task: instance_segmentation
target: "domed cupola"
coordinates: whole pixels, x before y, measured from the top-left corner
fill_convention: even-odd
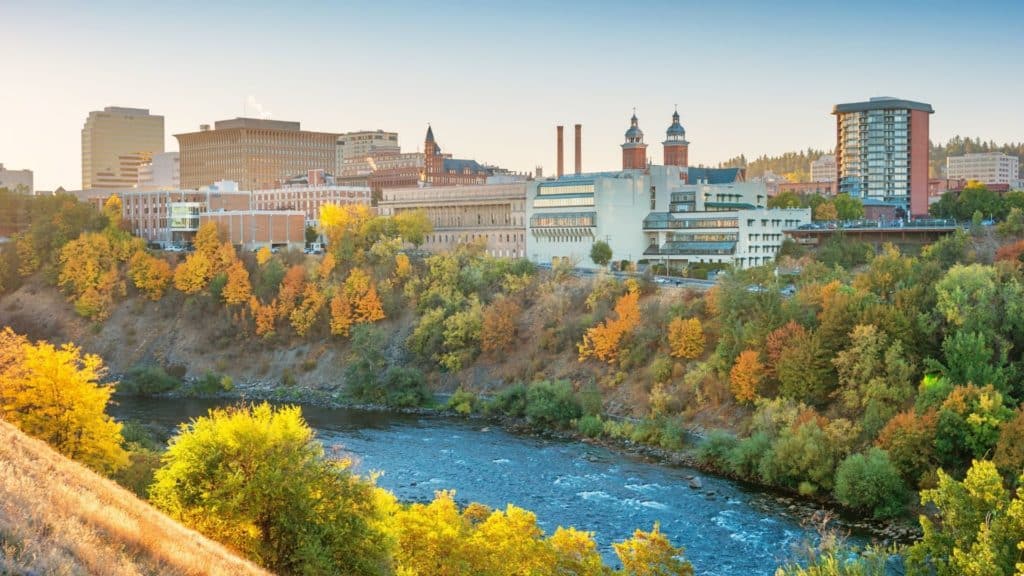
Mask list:
[[[629,129],[625,133],[625,143],[631,143],[638,144],[643,142],[643,131],[638,126],[638,119],[635,112],[631,118],[631,124]]]
[[[672,117],[673,122],[666,131],[666,141],[676,141],[685,140],[685,130],[680,121],[680,117],[678,112],[676,109]]]

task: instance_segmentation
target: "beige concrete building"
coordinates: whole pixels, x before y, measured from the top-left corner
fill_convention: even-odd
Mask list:
[[[137,183],[139,165],[149,161],[156,154],[164,152],[164,116],[151,115],[147,109],[107,107],[102,111],[90,112],[81,131],[82,157],[82,189],[107,188],[113,189],[134,187]]]
[[[524,207],[526,199],[526,181],[506,184],[474,185],[463,186],[386,188],[378,208],[382,215],[393,215],[403,211],[424,209],[433,225],[434,231],[427,236],[423,249],[435,252],[450,251],[460,244],[478,241],[484,241],[488,255],[517,258],[525,257],[525,241]]]
[[[335,174],[341,174],[345,160],[364,159],[372,152],[396,154],[400,152],[397,132],[387,132],[380,130],[364,131],[349,132],[338,136],[336,143],[336,151]]]
[[[204,212],[198,215],[199,225],[212,221],[216,223],[221,230],[225,231],[230,242],[236,246],[240,245],[245,250],[253,250],[265,246],[302,249],[305,241],[305,213],[297,210],[279,211],[264,211],[243,210],[237,211]]]
[[[986,152],[947,157],[946,179],[976,180],[988,185],[1004,185],[1011,189],[1020,186],[1019,159],[1018,157],[999,152]]]
[[[820,157],[810,163],[810,182],[835,182],[837,177],[837,167],[835,155],[829,154]]]
[[[5,188],[11,191],[32,194],[34,193],[34,178],[32,170],[14,170],[6,169],[2,163],[0,163],[0,188]]]
[[[239,183],[240,188],[246,190],[265,190],[277,187],[292,175],[320,169],[333,170],[335,166],[336,142],[339,134],[302,131],[298,122],[244,118],[215,122],[213,131],[206,125],[201,125],[200,131],[174,135],[179,141],[181,181],[182,187],[197,189],[221,180],[231,180]]]
[[[153,156],[149,162],[143,163],[139,167],[137,188],[143,190],[166,189],[180,189],[180,157],[178,152],[166,152]]]
[[[370,188],[365,186],[307,185],[300,185],[264,190],[257,190],[252,192],[252,210],[300,210],[306,214],[306,219],[310,221],[318,221],[320,208],[325,204],[334,204],[338,205],[362,203],[367,205],[371,204],[371,193]]]

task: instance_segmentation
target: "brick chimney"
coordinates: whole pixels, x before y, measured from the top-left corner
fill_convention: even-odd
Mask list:
[[[564,173],[564,145],[563,126],[559,125],[557,128],[557,177],[562,177]]]

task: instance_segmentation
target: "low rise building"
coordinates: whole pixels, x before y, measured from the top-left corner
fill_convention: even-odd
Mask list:
[[[201,214],[208,212],[250,210],[251,197],[249,192],[239,191],[234,182],[221,182],[201,190],[126,190],[115,193],[121,199],[123,221],[128,230],[147,241],[165,245],[190,243],[199,227]],[[91,200],[101,205],[107,197],[96,197]]]
[[[987,185],[1004,185],[1008,188],[1015,188],[1020,186],[1019,158],[1000,152],[988,152],[967,154],[960,156],[951,156],[947,158],[946,179],[958,179],[968,181],[975,180]]]
[[[214,222],[227,236],[228,241],[244,250],[255,250],[265,246],[298,249],[304,247],[306,222],[304,212],[296,210],[270,210],[266,211],[248,210],[233,210],[231,211],[213,211],[203,212],[198,215],[198,222],[200,226],[208,222]]]
[[[801,195],[818,195],[828,197],[835,196],[837,193],[838,185],[834,179],[831,181],[823,181],[801,182],[797,183],[789,182],[779,182],[777,185],[777,194],[788,192],[792,192]]]
[[[0,188],[5,188],[11,191],[32,194],[34,193],[34,176],[32,170],[14,170],[6,169],[2,163],[0,163]]]
[[[451,251],[460,244],[482,242],[491,256],[519,258],[526,255],[524,212],[527,183],[522,181],[509,183],[454,186],[389,188],[384,190],[378,209],[382,215],[392,215],[411,210],[424,210],[433,225],[433,232],[426,237],[423,248],[435,252]]]
[[[527,183],[526,206],[526,249],[528,258],[537,263],[553,263],[566,260],[579,267],[596,268],[589,255],[594,242],[601,240],[610,244],[613,260],[644,261],[680,268],[690,263],[719,263],[747,267],[765,264],[773,260],[781,244],[783,231],[811,222],[810,209],[767,209],[768,192],[764,182],[743,182],[744,171],[736,168],[716,169],[684,166],[685,155],[665,154],[677,164],[661,166],[640,163],[638,149],[644,149],[642,131],[634,114],[623,148],[623,171],[577,174]],[[667,133],[670,143],[678,121],[677,114]]]
[[[371,189],[366,186],[352,186],[331,184],[335,180],[329,175],[318,175],[313,170],[307,180],[291,179],[292,183],[279,188],[252,191],[251,209],[256,210],[298,210],[303,212],[310,223],[319,221],[320,208],[326,204],[335,204],[339,205],[359,203],[369,205],[371,201]],[[302,182],[314,182],[309,184]]]

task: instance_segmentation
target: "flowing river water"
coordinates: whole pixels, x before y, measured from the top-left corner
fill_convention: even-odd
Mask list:
[[[779,564],[793,558],[795,548],[816,536],[775,496],[728,480],[705,475],[695,470],[653,464],[601,447],[578,442],[514,435],[486,423],[437,416],[303,406],[303,415],[329,450],[335,447],[352,456],[358,473],[379,472],[378,484],[394,492],[403,501],[429,501],[436,490],[455,489],[458,502],[477,501],[497,509],[510,503],[533,511],[546,534],[561,525],[592,531],[606,561],[615,561],[611,543],[629,537],[635,528],[649,529],[656,521],[676,545],[681,545],[698,575],[771,575]],[[120,398],[110,410],[114,417],[169,429],[206,413],[209,408],[231,403],[225,400]],[[691,488],[687,476],[699,476],[702,489]]]

